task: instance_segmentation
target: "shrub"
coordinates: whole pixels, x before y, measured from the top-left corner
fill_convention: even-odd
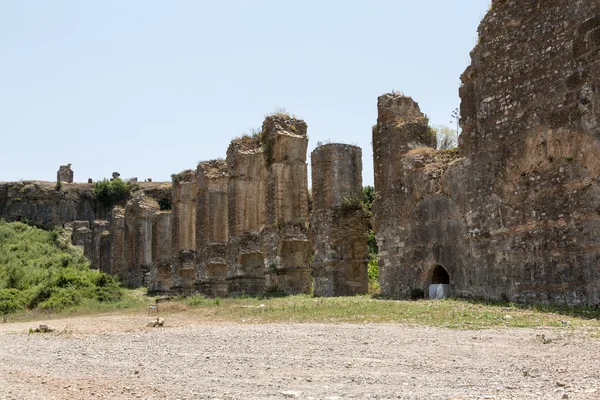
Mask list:
[[[368,278],[369,294],[379,294],[380,287],[379,282],[379,269],[378,260],[375,256],[374,258],[370,259],[368,265]]]
[[[10,314],[16,312],[24,307],[23,300],[20,292],[16,289],[0,289],[0,315],[7,316],[5,315]]]
[[[11,313],[28,308],[61,309],[72,306],[78,305],[87,300],[102,302],[121,300],[122,292],[116,279],[99,271],[89,269],[89,263],[80,249],[70,245],[62,230],[46,231],[28,226],[20,222],[10,223],[0,220],[0,284],[0,313]]]
[[[414,300],[423,299],[425,296],[424,290],[420,288],[413,288],[412,290],[411,288],[410,296],[411,300]]]
[[[165,211],[172,210],[172,202],[171,200],[167,198],[163,198],[158,200],[159,207],[161,211]]]
[[[274,285],[266,288],[264,292],[260,298],[275,298],[286,297],[287,295],[283,289],[278,286]]]
[[[115,178],[111,180],[104,179],[95,183],[93,191],[95,198],[103,205],[108,208],[111,208],[120,203],[124,202],[129,197],[132,187],[130,183],[124,181],[119,178]]]

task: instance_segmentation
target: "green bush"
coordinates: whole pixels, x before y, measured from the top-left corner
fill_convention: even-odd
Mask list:
[[[69,240],[61,230],[46,231],[18,222],[10,223],[0,220],[0,313],[8,314],[28,308],[61,309],[81,304],[85,300],[100,302],[109,302],[119,300],[123,293],[116,279],[99,271],[89,269],[89,262],[83,255],[81,250],[69,244]]]
[[[25,304],[22,304],[23,299],[21,298],[20,293],[17,289],[0,289],[0,315],[6,316],[7,315],[15,312],[23,308]]]
[[[120,203],[124,202],[129,196],[133,186],[129,183],[124,181],[119,178],[115,178],[111,180],[104,179],[95,183],[93,190],[94,197],[103,205],[108,208],[111,208]]]

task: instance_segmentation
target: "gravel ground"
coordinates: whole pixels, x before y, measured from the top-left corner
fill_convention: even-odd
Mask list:
[[[584,330],[558,329],[515,329],[464,331],[390,324],[206,324],[185,313],[167,316],[164,328],[145,328],[149,318],[141,316],[116,316],[78,317],[49,321],[49,326],[57,330],[52,333],[27,335],[28,329],[37,323],[16,323],[0,324],[0,399],[328,399],[600,399],[600,339],[589,337]]]

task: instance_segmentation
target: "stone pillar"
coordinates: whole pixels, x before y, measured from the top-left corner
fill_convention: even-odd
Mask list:
[[[92,267],[100,270],[104,270],[103,264],[109,257],[105,254],[103,258],[102,237],[109,235],[108,228],[109,230],[109,222],[105,220],[95,220],[92,225],[91,248],[91,252],[89,256],[91,263]]]
[[[311,271],[309,262],[312,250],[308,235],[308,186],[306,156],[308,143],[307,126],[304,121],[283,115],[274,115],[266,118],[263,124],[262,137],[267,174],[266,201],[266,225],[262,237],[262,247],[265,258],[265,284],[267,289],[281,290],[287,294],[309,293],[312,285]]]
[[[226,162],[222,160],[213,160],[200,163],[197,168],[198,190],[196,213],[197,220],[196,225],[196,240],[198,271],[197,279],[199,292],[214,297],[226,297],[228,293],[227,284],[227,253],[228,231],[228,184],[229,176]]]
[[[92,232],[90,228],[90,223],[87,221],[73,221],[71,224],[72,229],[71,240],[72,244],[81,248],[85,255],[89,257],[90,247]]]
[[[121,275],[122,282],[129,286],[136,287],[147,285],[148,275],[153,264],[152,243],[152,224],[154,215],[159,209],[158,203],[153,199],[143,194],[128,201],[125,211],[125,257],[127,264],[126,268]]]
[[[412,193],[412,188],[406,188],[406,176],[410,171],[405,171],[403,160],[405,154],[414,149],[425,147],[436,148],[436,138],[429,128],[427,119],[420,109],[417,103],[410,98],[403,95],[393,93],[380,96],[377,103],[378,113],[377,125],[373,127],[373,149],[375,180],[375,200],[372,206],[373,214],[373,229],[376,236],[379,248],[379,266],[381,290],[386,294],[394,292],[390,286],[397,284],[397,280],[392,278],[392,271],[398,269],[400,261],[400,253],[404,244],[400,242],[399,238],[403,237],[402,230],[407,197],[419,195]]]
[[[111,274],[115,275],[122,279],[125,275],[126,270],[125,247],[125,210],[121,207],[113,207],[111,214],[110,226],[111,246]]]
[[[174,260],[173,283],[172,290],[177,293],[186,295],[194,292],[196,283],[196,209],[197,187],[197,179],[195,171],[187,170],[173,176],[173,184],[172,188],[173,198],[172,213],[173,211],[173,224],[172,222],[173,234],[172,239]]]
[[[112,252],[113,246],[112,242],[113,238],[113,234],[108,231],[103,231],[100,237],[100,251],[99,266],[99,270],[108,274],[113,274],[112,260]]]
[[[311,263],[314,279],[314,294],[318,296],[341,296],[363,294],[368,292],[368,283],[367,268],[368,216],[362,205],[362,152],[359,147],[342,144],[328,144],[316,148],[311,154],[313,209],[311,216],[310,235],[314,250],[313,258]]]
[[[228,291],[230,295],[253,294],[263,293],[265,287],[264,266],[264,259],[261,247],[261,233],[265,224],[265,198],[266,190],[265,173],[265,160],[260,142],[256,139],[249,137],[244,137],[231,142],[227,152],[227,163],[229,171],[228,194],[228,235]]]
[[[71,164],[66,164],[68,165],[61,165],[57,173],[57,182],[73,183],[74,174],[73,170],[71,168]]]
[[[158,294],[167,294],[171,292],[172,285],[174,287],[173,278],[173,254],[172,235],[173,229],[172,225],[173,215],[171,211],[159,211],[154,215],[153,224],[152,248],[154,263],[150,275],[148,286],[150,292]]]

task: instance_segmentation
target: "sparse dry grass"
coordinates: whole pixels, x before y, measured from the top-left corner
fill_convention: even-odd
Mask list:
[[[431,301],[427,300],[415,301],[382,300],[364,296],[328,298],[315,298],[308,296],[296,296],[267,299],[252,298],[240,299],[210,299],[199,296],[164,306],[161,313],[169,313],[183,311],[201,315],[202,320],[217,322],[272,323],[290,322],[295,323],[397,323],[443,327],[455,329],[480,329],[504,327],[563,327],[567,328],[588,327],[598,331],[600,336],[599,312],[588,309],[574,309],[546,306],[538,309],[515,305],[503,304],[497,305],[458,300]],[[180,302],[185,304],[186,310],[175,305]]]
[[[245,323],[258,324],[283,323],[393,323],[473,330],[496,328],[518,328],[559,327],[567,329],[586,328],[592,337],[600,338],[600,310],[588,308],[571,308],[556,306],[529,306],[510,304],[494,304],[457,299],[406,301],[378,299],[367,296],[320,298],[299,295],[280,298],[235,298],[215,299],[198,296],[177,299],[159,304],[159,315],[164,316],[179,314],[188,314],[190,318],[216,323]],[[35,312],[21,313],[10,317],[9,321],[27,321],[43,319],[60,318],[71,315],[116,314],[127,315],[145,313],[149,304],[155,304],[155,298],[144,295],[143,289],[128,292],[121,303],[81,307],[53,314]]]

